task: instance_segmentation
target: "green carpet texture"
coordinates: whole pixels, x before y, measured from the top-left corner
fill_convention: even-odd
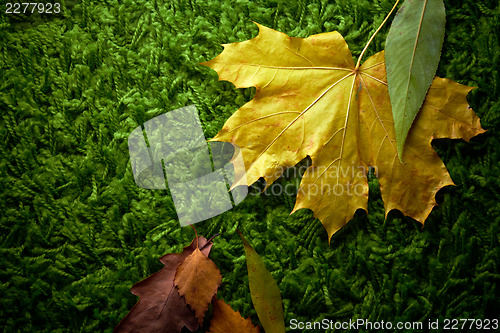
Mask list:
[[[198,64],[211,59],[222,51],[222,44],[247,40],[258,34],[254,21],[297,38],[337,30],[344,36],[356,60],[371,35],[392,8],[394,0],[256,0],[143,0],[61,1],[61,14],[6,14],[3,1],[0,23],[0,326],[6,332],[110,332],[139,299],[129,292],[132,285],[162,268],[159,256],[182,250],[194,237],[193,228],[180,226],[169,190],[147,190],[135,185],[128,149],[128,135],[138,126],[159,115],[190,104],[197,106],[206,139],[214,137],[232,113],[253,97],[256,88],[237,89],[229,82],[219,82],[216,72]],[[443,139],[432,142],[456,185],[447,187],[437,193],[438,205],[423,225],[395,210],[386,219],[377,179],[370,175],[369,213],[361,211],[328,243],[326,231],[310,210],[304,209],[290,215],[296,197],[258,192],[265,186],[261,180],[252,187],[246,199],[232,210],[195,225],[200,235],[216,236],[210,256],[224,276],[217,295],[258,325],[259,321],[251,301],[243,245],[236,231],[240,230],[261,256],[281,290],[287,331],[332,332],[336,330],[291,330],[290,320],[319,321],[326,318],[335,322],[364,319],[374,322],[424,322],[439,320],[441,332],[445,319],[498,319],[500,315],[500,65],[500,6],[497,0],[445,1],[447,17],[445,39],[437,75],[476,88],[467,97],[487,132],[469,141]],[[372,42],[364,59],[382,50],[392,17]],[[297,187],[301,176],[288,171],[277,183]],[[351,332],[371,330],[347,328]],[[200,331],[207,332],[208,320]]]

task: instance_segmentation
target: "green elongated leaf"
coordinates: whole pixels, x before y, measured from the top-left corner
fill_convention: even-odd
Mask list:
[[[422,105],[428,90],[431,85],[437,69],[444,39],[445,27],[445,9],[443,0],[406,0],[398,12],[391,26],[385,45],[385,56],[388,86],[395,128],[398,154],[401,161],[405,141],[412,124]]]
[[[238,230],[239,235],[242,239],[245,251],[249,280],[249,284],[252,301],[260,321],[266,333],[285,333],[285,328],[282,301],[279,289],[276,282],[257,253]]]

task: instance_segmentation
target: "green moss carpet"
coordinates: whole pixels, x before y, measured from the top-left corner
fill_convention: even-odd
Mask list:
[[[158,258],[166,253],[177,252],[190,243],[195,234],[190,227],[181,228],[168,190],[143,190],[134,183],[128,152],[127,136],[135,127],[156,116],[191,103],[197,106],[206,138],[214,137],[228,117],[253,96],[254,88],[239,90],[227,82],[218,82],[216,73],[198,63],[209,60],[222,51],[220,44],[246,40],[258,34],[253,21],[296,37],[337,30],[344,36],[355,58],[391,8],[394,1],[383,0],[293,1],[220,1],[216,0],[94,1],[62,1],[62,14],[5,14],[4,2],[0,22],[0,322],[5,332],[110,332],[138,300],[129,287],[162,268]],[[450,318],[500,318],[500,101],[500,4],[494,0],[445,1],[447,12],[446,34],[438,75],[476,88],[467,97],[487,132],[467,142],[459,140],[438,140],[433,143],[457,186],[442,189],[436,197],[440,205],[433,210],[424,226],[394,210],[386,220],[377,180],[371,176],[369,214],[359,211],[351,222],[328,242],[326,232],[308,209],[289,215],[296,198],[287,195],[257,194],[261,182],[251,188],[251,194],[236,208],[196,225],[199,234],[209,237],[219,232],[210,255],[224,276],[218,296],[258,324],[249,293],[243,245],[235,229],[241,230],[265,262],[281,289],[287,328],[291,319],[303,321],[365,319],[372,321],[422,321]],[[389,25],[385,26],[370,46],[367,57],[383,49]],[[277,182],[297,186],[300,177],[289,173]]]

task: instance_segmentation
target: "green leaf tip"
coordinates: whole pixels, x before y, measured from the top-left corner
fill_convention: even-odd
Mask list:
[[[244,246],[248,272],[249,285],[252,301],[260,321],[266,333],[285,333],[285,326],[282,301],[280,292],[276,282],[257,253],[244,237],[238,229],[237,231],[242,240]]]
[[[385,47],[385,57],[388,88],[393,115],[399,159],[402,161],[404,144],[413,122],[422,106],[437,70],[444,40],[446,15],[443,0],[406,0],[398,11],[388,34]]]

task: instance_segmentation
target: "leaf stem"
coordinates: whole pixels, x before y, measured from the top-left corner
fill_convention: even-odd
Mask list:
[[[355,70],[356,72],[359,68],[361,63],[362,58],[368,47],[377,33],[379,32],[382,27],[391,15],[394,10],[398,4],[399,2],[399,0],[397,0],[393,7],[389,13],[381,24],[375,32],[371,37],[362,51],[359,57],[356,65]]]
[[[195,232],[196,242],[197,246],[195,247],[199,248],[199,244],[197,232],[194,226],[188,222],[188,225],[192,227],[193,228]]]
[[[202,249],[208,244],[216,237],[220,235],[221,234],[217,233],[215,234],[207,240],[207,241],[200,249],[200,250]]]

